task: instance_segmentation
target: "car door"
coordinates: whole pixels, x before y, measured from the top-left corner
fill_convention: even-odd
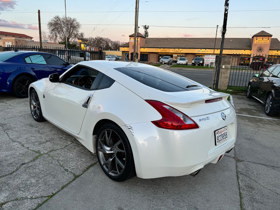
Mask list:
[[[275,66],[277,67],[269,68],[268,71],[269,73],[266,72],[266,71],[262,74],[261,79],[260,86],[258,91],[259,99],[265,102],[266,98],[268,93],[271,92],[274,86],[274,82],[277,77],[278,79],[278,75],[280,71],[280,66]]]
[[[98,81],[96,79],[99,74],[99,72],[93,69],[83,66],[79,65],[73,68],[62,77],[60,82],[57,83],[53,86],[45,91],[44,95],[45,105],[45,110],[44,116],[50,121],[62,128],[74,134],[78,134],[80,130],[84,117],[86,113],[88,104],[89,104],[94,96],[94,87]]]
[[[33,54],[24,58],[25,63],[27,68],[34,72],[38,80],[39,79],[44,78],[49,76],[50,73],[49,68],[45,59],[41,54]]]
[[[50,54],[44,54],[43,56],[45,59],[49,68],[51,74],[52,73],[56,73],[61,74],[65,72],[63,71],[65,71],[71,66],[63,60],[61,59],[57,56]]]

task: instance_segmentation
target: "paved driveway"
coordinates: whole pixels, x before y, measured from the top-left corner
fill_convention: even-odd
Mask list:
[[[0,209],[32,209],[36,208],[43,209],[242,209],[279,209],[280,203],[280,117],[271,118],[264,115],[260,104],[253,100],[249,100],[244,96],[234,96],[238,118],[238,137],[235,150],[225,156],[219,164],[206,166],[196,177],[188,176],[144,180],[135,177],[125,182],[119,183],[111,181],[105,176],[97,163],[96,157],[89,152],[72,137],[47,122],[37,123],[31,118],[27,99],[20,99],[0,94]]]

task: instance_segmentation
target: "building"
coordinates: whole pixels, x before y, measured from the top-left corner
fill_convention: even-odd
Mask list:
[[[31,37],[27,35],[18,33],[14,33],[8,32],[0,31],[0,46],[4,47],[15,46],[21,46],[26,45],[26,42],[31,41],[33,37]]]
[[[136,52],[138,52],[138,60],[151,63],[157,63],[162,56],[168,55],[173,57],[173,60],[176,60],[178,56],[185,56],[188,60],[190,64],[194,57],[203,57],[206,55],[219,55],[220,49],[221,38],[150,38],[146,38],[138,32],[136,41],[137,43]],[[250,57],[259,57],[259,59],[267,60],[269,56],[275,56],[280,57],[280,41],[276,38],[272,38],[272,35],[264,31],[260,31],[251,38],[225,38],[223,54],[226,55],[236,56],[236,62],[240,64],[250,62]],[[133,60],[134,42],[134,34],[129,36],[129,42],[120,47],[120,51],[122,51],[122,55],[125,60]]]
[[[39,48],[40,46],[40,42],[34,41],[32,37],[24,34],[1,31],[0,32],[0,46],[5,47],[16,46],[34,48]],[[42,43],[42,47],[45,48],[64,48],[64,45],[55,43],[43,42]]]

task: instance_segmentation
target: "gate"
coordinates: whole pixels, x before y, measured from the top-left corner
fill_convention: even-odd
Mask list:
[[[233,55],[231,59],[231,64],[229,80],[228,86],[247,87],[249,81],[252,77],[254,74],[258,74],[262,73],[265,69],[269,68],[271,65],[280,63],[280,56],[274,56],[258,55],[254,56],[244,55]]]

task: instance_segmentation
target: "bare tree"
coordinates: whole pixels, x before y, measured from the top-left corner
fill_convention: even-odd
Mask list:
[[[76,38],[80,35],[79,31],[80,27],[80,24],[75,18],[67,17],[68,18],[56,16],[55,17],[51,19],[51,20],[48,24],[49,34],[50,34],[49,38],[54,41],[59,41],[66,42],[66,36],[67,38],[67,43]]]
[[[103,50],[118,50],[121,44],[119,41],[112,41],[112,40],[108,38],[98,37],[92,38],[94,37],[90,37],[88,40],[88,45],[94,47],[102,47]]]

